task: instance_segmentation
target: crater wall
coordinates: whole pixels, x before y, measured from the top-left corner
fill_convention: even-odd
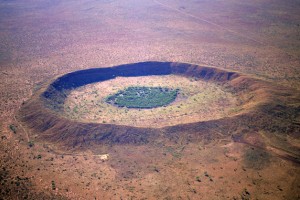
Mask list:
[[[230,136],[237,138],[236,136],[253,131],[266,130],[270,131],[281,130],[291,135],[298,137],[300,130],[299,125],[287,120],[283,120],[280,124],[275,122],[277,117],[295,115],[299,115],[299,106],[296,110],[292,105],[300,99],[299,96],[292,95],[290,91],[286,88],[273,87],[270,83],[241,74],[216,68],[184,63],[160,62],[144,62],[140,63],[129,64],[106,68],[100,68],[83,70],[70,73],[59,77],[36,93],[30,100],[23,105],[18,115],[18,119],[30,130],[32,139],[53,143],[66,150],[83,149],[90,149],[96,145],[131,144],[142,144],[154,142],[162,139],[175,142],[183,138],[185,141],[190,142],[201,140],[207,141],[219,139]],[[76,88],[93,83],[108,80],[120,76],[128,77],[137,76],[168,75],[173,74],[183,76],[192,77],[222,85],[228,89],[241,97],[244,111],[236,115],[231,116],[216,120],[204,121],[159,128],[151,127],[144,128],[112,124],[92,123],[85,123],[72,120],[63,117],[59,114],[65,99],[70,91]],[[285,103],[288,99],[291,103],[289,104]],[[274,115],[274,109],[278,111]]]

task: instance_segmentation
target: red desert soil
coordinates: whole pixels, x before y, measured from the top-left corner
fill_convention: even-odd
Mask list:
[[[299,133],[300,123],[300,77],[299,2],[292,0],[237,1],[233,0],[222,1],[136,0],[73,1],[44,0],[0,1],[0,179],[0,199],[208,199],[256,199],[300,199],[300,137]],[[96,143],[92,134],[86,142],[81,134],[74,138],[78,126],[72,126],[73,133],[47,130],[34,131],[20,115],[30,101],[36,100],[39,93],[58,77],[79,70],[108,67],[146,61],[193,63],[237,73],[248,79],[233,79],[230,83],[241,90],[247,87],[253,90],[254,94],[243,94],[250,100],[244,105],[248,113],[241,112],[236,104],[240,97],[233,93],[226,93],[230,107],[238,115],[225,113],[216,119],[208,118],[200,126],[188,123],[191,119],[183,119],[183,126],[170,120],[161,120],[162,126],[157,129],[151,118],[145,118],[150,122],[143,131],[144,135],[126,135],[139,127],[118,130],[118,135],[100,139]],[[74,90],[70,97],[93,98],[87,93],[105,82]],[[264,83],[251,88],[249,79]],[[212,93],[217,96],[223,94],[221,85]],[[116,78],[116,88],[123,86],[121,78]],[[163,126],[170,123],[179,125],[175,128]],[[215,98],[210,105],[219,106]],[[91,116],[84,116],[84,122],[88,122]],[[212,109],[211,116],[220,114]],[[197,82],[187,83],[191,87]],[[157,82],[163,81],[159,75]],[[33,108],[43,108],[36,104]],[[146,84],[147,78],[140,81]],[[212,88],[208,87],[207,96]],[[59,133],[58,138],[52,137]],[[139,81],[135,78],[129,81]],[[260,108],[256,109],[258,101]],[[138,116],[133,114],[129,118]]]

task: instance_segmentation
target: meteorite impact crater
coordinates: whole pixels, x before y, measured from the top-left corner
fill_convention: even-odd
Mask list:
[[[220,138],[235,135],[239,140],[242,136],[238,134],[251,132],[253,126],[256,130],[273,128],[274,110],[284,114],[283,103],[287,100],[286,89],[283,94],[282,88],[274,87],[267,82],[235,72],[216,68],[183,63],[161,62],[143,62],[104,68],[96,68],[72,72],[61,76],[53,80],[39,90],[22,107],[18,115],[18,119],[29,131],[34,140],[46,141],[57,144],[66,149],[82,148],[87,149],[100,144],[143,144],[163,139],[170,141],[175,141],[179,138],[191,141],[202,139]],[[285,128],[291,128],[291,124],[276,124]]]

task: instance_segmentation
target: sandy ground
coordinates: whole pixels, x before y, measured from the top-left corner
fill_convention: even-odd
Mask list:
[[[300,87],[299,40],[299,2],[292,0],[237,1],[235,0],[221,1],[137,0],[107,0],[103,1],[89,0],[81,1],[18,0],[14,1],[0,1],[0,150],[0,199],[167,199],[263,199],[278,200],[300,199],[299,165],[281,158],[273,151],[265,152],[245,144],[236,143],[229,137],[222,141],[212,140],[208,143],[156,143],[152,145],[99,147],[99,155],[109,154],[108,160],[104,160],[90,152],[76,152],[71,154],[59,151],[59,147],[49,144],[32,141],[24,128],[14,118],[23,102],[29,99],[41,85],[57,76],[76,70],[98,67],[107,67],[120,64],[144,61],[174,61],[200,64],[224,68],[241,72],[278,84],[294,88],[297,93]],[[291,139],[292,146],[299,147],[299,140]],[[264,141],[263,132],[255,135],[259,140]],[[12,132],[11,125],[16,128],[16,133]]]

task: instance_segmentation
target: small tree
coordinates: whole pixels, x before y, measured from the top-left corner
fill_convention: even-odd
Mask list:
[[[33,141],[29,141],[28,144],[30,148],[34,146],[34,142]]]
[[[12,124],[9,126],[9,127],[11,131],[15,134],[17,133],[16,126]]]

